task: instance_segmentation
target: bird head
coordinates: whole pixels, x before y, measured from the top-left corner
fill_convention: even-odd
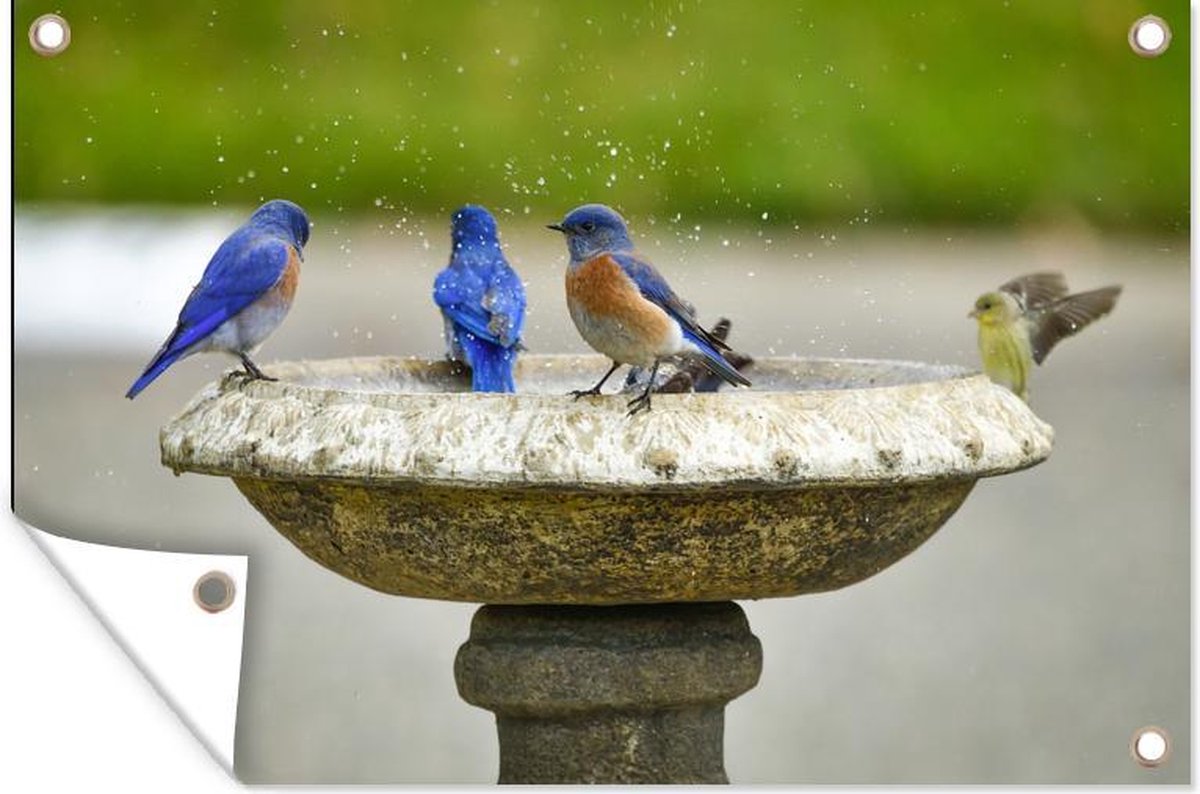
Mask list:
[[[1000,291],[984,293],[976,301],[973,309],[967,316],[974,318],[981,324],[997,324],[1011,322],[1017,319],[1021,314],[1020,306],[1015,297]]]
[[[309,239],[310,227],[308,218],[304,211],[294,203],[280,198],[263,204],[251,217],[251,223],[263,228],[269,228],[278,231],[298,249],[302,249]]]
[[[467,243],[487,243],[498,244],[498,233],[496,221],[489,211],[481,206],[468,204],[455,211],[451,217],[451,224],[452,240],[456,249]]]
[[[632,250],[633,246],[624,220],[617,212],[606,206],[598,204],[587,204],[572,210],[559,224],[551,224],[546,227],[564,233],[573,261],[584,261],[604,252]]]

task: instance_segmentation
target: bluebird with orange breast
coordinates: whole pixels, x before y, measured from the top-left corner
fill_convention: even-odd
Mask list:
[[[227,237],[210,260],[199,283],[193,288],[180,312],[175,329],[125,395],[131,400],[175,362],[196,352],[221,351],[237,356],[243,364],[246,378],[274,380],[259,369],[249,357],[282,321],[291,306],[297,286],[303,247],[309,239],[309,219],[299,206],[287,200],[272,200],[261,206],[246,223]]]
[[[587,204],[572,210],[560,223],[547,226],[565,235],[570,257],[565,280],[569,314],[586,343],[612,360],[613,365],[593,388],[571,393],[577,398],[584,395],[596,395],[613,372],[623,364],[651,368],[645,390],[628,403],[631,416],[649,408],[658,368],[663,360],[681,357],[695,360],[708,371],[735,385],[751,385],[722,354],[729,346],[698,324],[693,307],[679,297],[652,264],[636,254],[623,217],[605,205]]]
[[[484,207],[468,204],[453,213],[451,227],[453,246],[449,263],[436,277],[433,292],[434,301],[442,311],[449,357],[471,367],[473,392],[515,392],[513,369],[520,348],[526,303],[525,290],[520,278],[508,263],[500,246],[495,219]]]

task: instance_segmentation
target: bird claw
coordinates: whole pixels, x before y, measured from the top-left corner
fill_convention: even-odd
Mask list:
[[[239,389],[252,377],[248,373],[240,369],[235,369],[225,373],[222,383],[223,387],[228,384],[236,383]]]
[[[229,372],[225,375],[225,383],[236,383],[237,389],[242,390],[249,383],[253,381],[260,380],[274,382],[280,380],[276,377],[269,376],[260,371],[256,372],[248,371],[244,369],[236,369]]]
[[[648,411],[651,407],[651,399],[648,391],[631,400],[626,404],[631,409],[627,414],[630,418],[642,411]]]
[[[577,400],[581,397],[588,396],[597,396],[601,393],[597,387],[592,389],[584,390],[574,390],[568,393],[568,395],[573,397],[573,399]]]

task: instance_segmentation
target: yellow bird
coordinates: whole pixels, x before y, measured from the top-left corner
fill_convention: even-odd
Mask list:
[[[1028,377],[1032,361],[1040,365],[1053,347],[1062,339],[1072,335],[1112,310],[1121,291],[1121,286],[1110,286],[1069,296],[1064,276],[1057,272],[1041,272],[1018,277],[1002,285],[998,290],[980,295],[969,315],[978,321],[978,342],[984,370],[992,381],[1007,387],[1028,402]]]

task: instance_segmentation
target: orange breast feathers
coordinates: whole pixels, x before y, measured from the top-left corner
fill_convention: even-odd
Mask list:
[[[626,333],[654,345],[669,338],[672,320],[661,308],[646,299],[633,281],[610,255],[602,254],[569,271],[566,280],[567,299],[576,311],[582,311],[597,321],[618,325]]]
[[[289,246],[288,261],[280,278],[273,289],[277,291],[279,296],[286,304],[290,305],[294,298],[298,284],[300,268],[300,259],[295,249]]]

